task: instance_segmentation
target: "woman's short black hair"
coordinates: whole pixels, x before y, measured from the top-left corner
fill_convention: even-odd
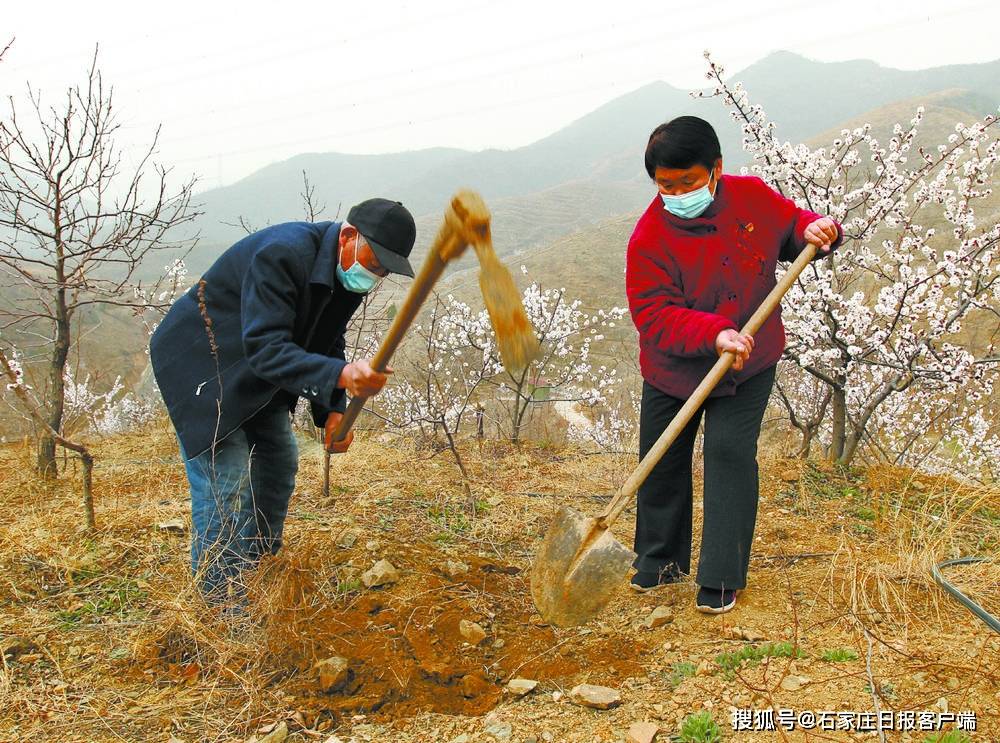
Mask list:
[[[709,171],[714,167],[717,160],[721,158],[721,147],[714,128],[706,121],[696,116],[680,116],[656,127],[650,135],[645,152],[645,167],[649,176],[653,179],[657,166],[672,169],[686,169],[700,163]]]

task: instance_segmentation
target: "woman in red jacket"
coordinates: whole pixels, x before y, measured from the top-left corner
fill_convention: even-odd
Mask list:
[[[775,285],[776,261],[793,261],[808,241],[820,247],[819,257],[837,247],[843,238],[839,225],[831,219],[800,208],[755,177],[723,175],[720,143],[709,122],[685,115],[657,127],[648,138],[645,167],[659,192],[638,222],[627,246],[626,287],[631,315],[639,332],[641,373],[644,379],[640,418],[640,457],[645,455],[722,353],[732,351],[735,363],[639,489],[632,588],[644,592],[677,581],[690,571],[692,532],[692,455],[697,430],[704,411],[704,520],[696,583],[700,586],[696,607],[706,613],[724,613],[735,606],[737,591],[745,587],[758,503],[757,440],[785,339],[778,308],[753,338],[738,332]]]

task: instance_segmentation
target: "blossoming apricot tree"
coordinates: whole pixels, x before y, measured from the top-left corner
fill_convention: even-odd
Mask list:
[[[780,141],[761,106],[752,104],[741,85],[723,80],[724,70],[706,54],[714,90],[693,95],[719,97],[742,128],[744,147],[754,158],[747,170],[801,205],[842,222],[846,243],[828,260],[817,261],[804,272],[785,298],[786,362],[801,370],[799,375],[783,373],[778,396],[804,437],[803,451],[815,435],[823,443],[830,458],[846,464],[859,455],[932,469],[958,468],[975,477],[993,477],[1000,455],[993,386],[1000,363],[995,347],[1000,301],[1000,229],[996,200],[990,200],[1000,148],[996,115],[957,125],[945,141],[932,148],[918,145],[923,108],[905,125],[895,124],[886,144],[879,143],[869,124],[845,130],[827,147],[812,148]]]

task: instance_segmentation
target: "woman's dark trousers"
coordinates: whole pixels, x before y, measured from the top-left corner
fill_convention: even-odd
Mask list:
[[[764,412],[775,378],[774,366],[739,384],[735,395],[708,399],[657,464],[639,490],[634,548],[637,557],[633,564],[639,571],[672,575],[689,574],[692,544],[692,457],[697,430],[703,413],[705,418],[704,445],[704,515],[701,547],[696,584],[717,589],[745,589],[759,494],[757,444]],[[644,456],[686,401],[665,394],[644,381],[640,417],[640,457]]]

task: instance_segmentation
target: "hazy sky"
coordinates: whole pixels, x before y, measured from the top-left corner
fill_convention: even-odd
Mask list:
[[[264,165],[304,152],[330,151],[376,153],[441,146],[471,149],[519,147],[545,136],[609,100],[657,79],[686,89],[704,85],[705,49],[732,74],[775,50],[784,49],[827,62],[867,57],[885,66],[906,69],[988,61],[999,57],[1000,4],[993,0],[916,1],[912,2],[761,0],[754,2],[603,1],[549,2],[542,0],[383,0],[379,2],[219,2],[179,0],[161,4],[131,2],[10,2],[0,19],[1,45],[16,37],[0,68],[0,92],[24,98],[27,81],[56,103],[67,85],[82,79],[96,43],[100,44],[99,65],[114,88],[123,144],[149,143],[157,125],[162,124],[159,158],[179,175],[197,173],[201,189],[233,182]],[[822,90],[802,105],[823,106]]]

